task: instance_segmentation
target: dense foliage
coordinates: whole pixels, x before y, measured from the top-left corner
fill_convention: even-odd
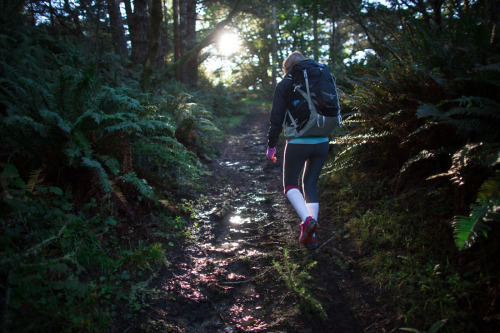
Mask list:
[[[392,298],[392,306],[408,326],[422,329],[439,328],[451,332],[487,331],[498,324],[496,317],[498,309],[492,305],[498,294],[499,206],[499,149],[500,101],[499,97],[500,59],[497,39],[481,9],[481,3],[476,2],[466,9],[446,3],[447,11],[442,11],[439,23],[414,14],[415,8],[394,7],[382,9],[382,14],[400,18],[393,26],[384,21],[385,27],[392,30],[392,38],[377,44],[383,56],[370,58],[367,66],[352,66],[345,85],[344,111],[352,112],[345,119],[347,134],[335,144],[337,153],[326,178],[326,191],[333,192],[326,200],[344,205],[339,218],[355,215],[346,221],[347,231],[356,241],[366,268],[383,291]],[[378,18],[381,8],[371,7],[367,13]],[[340,187],[344,189],[337,194],[333,189]],[[396,26],[403,28],[396,32]]]
[[[202,93],[172,81],[166,82],[153,93],[142,93],[136,74],[125,66],[127,62],[111,53],[101,54],[97,64],[95,55],[84,52],[80,45],[55,38],[42,28],[2,24],[0,44],[0,98],[1,166],[0,181],[2,188],[0,227],[0,264],[2,331],[74,331],[107,331],[118,312],[128,317],[142,308],[147,284],[168,262],[165,255],[168,246],[175,246],[183,232],[184,218],[189,217],[190,205],[179,192],[197,188],[199,179],[208,174],[202,161],[214,157],[213,143],[220,137],[220,123],[213,115],[222,117],[234,112],[236,100],[225,90],[207,89]]]

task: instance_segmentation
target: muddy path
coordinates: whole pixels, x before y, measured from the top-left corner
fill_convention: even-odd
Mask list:
[[[189,235],[182,245],[177,245],[169,255],[170,266],[154,281],[148,305],[138,322],[128,328],[129,332],[372,332],[392,331],[391,326],[369,285],[364,282],[357,268],[356,259],[349,251],[348,244],[342,244],[341,225],[320,213],[320,227],[317,234],[321,248],[316,251],[307,251],[298,244],[299,219],[281,191],[281,157],[275,164],[265,159],[268,111],[255,107],[251,115],[231,132],[219,146],[220,156],[209,164],[212,175],[204,192],[197,195],[194,220],[189,228]],[[282,157],[282,144],[276,156]]]

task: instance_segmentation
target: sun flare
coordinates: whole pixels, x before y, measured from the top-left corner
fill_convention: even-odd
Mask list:
[[[217,41],[217,47],[220,54],[224,56],[229,56],[239,52],[241,48],[241,42],[237,34],[236,34],[232,32],[224,32],[224,33],[220,35]]]

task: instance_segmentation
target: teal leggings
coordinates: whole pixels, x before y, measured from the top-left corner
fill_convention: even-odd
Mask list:
[[[285,195],[289,189],[296,188],[300,190],[299,181],[299,177],[302,170],[302,190],[306,203],[313,203],[318,202],[317,187],[317,183],[322,169],[327,159],[329,148],[329,142],[314,144],[303,144],[287,143],[285,148],[283,168],[283,182]]]

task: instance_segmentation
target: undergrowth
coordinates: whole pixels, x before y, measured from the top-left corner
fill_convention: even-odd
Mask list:
[[[493,263],[477,269],[470,263],[464,268],[466,255],[462,255],[455,245],[450,223],[444,218],[450,214],[450,210],[443,210],[442,202],[435,200],[436,189],[422,187],[398,196],[389,196],[383,179],[371,179],[366,176],[359,178],[359,173],[347,168],[322,178],[323,185],[337,190],[324,192],[321,199],[334,203],[330,209],[334,220],[344,223],[343,239],[352,244],[358,253],[358,261],[364,273],[380,293],[379,302],[394,310],[394,319],[399,322],[399,327],[416,328],[426,331],[438,323],[441,332],[479,332],[488,327],[481,316],[486,307],[480,306],[484,295],[496,280],[496,270]],[[366,198],[361,200],[355,198]]]
[[[309,286],[313,279],[309,272],[318,262],[306,262],[302,259],[296,257],[292,257],[289,250],[285,248],[284,250],[283,257],[280,261],[273,260],[274,267],[278,273],[280,278],[284,281],[287,288],[293,295],[298,300],[300,311],[308,320],[323,319],[327,318],[327,314],[324,309],[321,303],[314,294],[314,293]]]
[[[57,187],[37,186],[30,190],[12,166],[4,169],[1,176],[3,191],[2,211],[9,211],[0,218],[0,279],[2,287],[3,328],[7,331],[42,332],[69,331],[103,332],[109,330],[118,315],[122,319],[131,318],[135,312],[144,310],[148,284],[163,267],[168,267],[168,243],[179,242],[180,231],[175,230],[176,218],[160,214],[154,218],[164,236],[141,240],[137,238],[138,226],[124,224],[108,213],[108,203],[97,202],[95,198],[77,208],[70,192]]]
[[[206,88],[207,92],[194,89],[174,81],[159,83],[154,93],[143,93],[134,73],[122,66],[121,58],[107,54],[101,54],[97,65],[92,55],[67,42],[52,37],[41,29],[29,26],[9,26],[2,21],[2,30],[7,37],[0,40],[0,331],[47,332],[105,332],[117,327],[146,308],[150,283],[162,269],[169,266],[168,255],[186,237],[185,220],[190,214],[189,193],[202,189],[201,179],[209,174],[204,162],[217,154],[213,144],[222,136],[217,116],[236,115],[240,112],[238,94],[220,88]]]
[[[346,227],[345,236],[357,250],[362,268],[384,296],[380,300],[394,309],[397,325],[416,331],[471,332],[493,331],[499,324],[497,300],[500,290],[498,282],[500,217],[499,196],[499,108],[498,79],[500,75],[498,41],[485,39],[484,27],[457,12],[443,19],[443,29],[433,29],[409,12],[401,11],[400,20],[406,28],[398,30],[396,38],[389,42],[391,51],[383,56],[370,59],[362,71],[347,73],[345,82],[338,82],[345,93],[342,103],[344,119],[342,133],[331,144],[332,158],[323,175],[322,200],[326,201],[337,221]]]

